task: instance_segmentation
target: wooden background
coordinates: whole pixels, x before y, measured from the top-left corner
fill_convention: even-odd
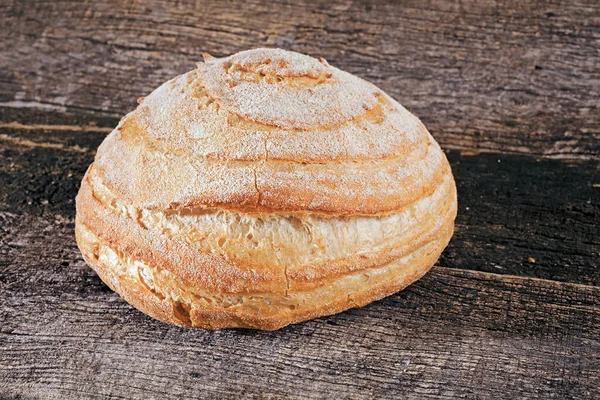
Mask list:
[[[404,398],[413,399],[495,398],[600,399],[600,4],[596,0],[555,2],[466,0],[458,2],[423,0],[398,2],[329,0],[261,3],[256,1],[143,2],[1,1],[0,7],[0,399],[33,399],[325,398],[338,399]],[[122,115],[136,106],[136,99],[177,74],[193,69],[203,50],[219,56],[258,46],[275,46],[323,57],[336,66],[374,82],[420,117],[446,151],[457,181],[459,200],[456,234],[436,266],[422,280],[402,292],[368,306],[268,333],[238,330],[212,331],[182,329],[151,320],[122,301],[84,263],[73,240],[74,199],[82,176],[101,141]]]

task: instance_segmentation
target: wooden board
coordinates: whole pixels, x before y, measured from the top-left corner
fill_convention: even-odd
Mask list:
[[[3,212],[1,225],[12,227],[2,233],[2,260],[3,301],[0,313],[3,322],[0,335],[0,395],[35,395],[45,398],[238,398],[243,395],[249,398],[394,398],[408,394],[415,398],[593,398],[600,383],[600,288],[596,287],[437,267],[409,289],[369,306],[268,333],[248,331],[210,331],[176,328],[151,319],[133,309],[111,292],[82,261],[72,237],[73,221],[57,215],[53,218],[17,215]]]
[[[368,79],[382,88],[421,118],[445,148],[525,153],[553,157],[598,157],[596,144],[600,138],[600,72],[598,67],[600,4],[594,0],[579,0],[553,4],[541,0],[496,2],[472,0],[454,4],[438,0],[414,0],[402,2],[333,0],[321,1],[181,1],[174,5],[167,1],[137,2],[107,1],[87,3],[72,1],[3,2],[0,7],[0,104],[19,106],[33,106],[58,110],[75,109],[120,116],[136,106],[136,99],[170,78],[194,68],[204,50],[219,57],[252,47],[277,46],[326,58],[331,64]]]
[[[4,300],[0,309],[0,396],[33,395],[54,398],[220,398],[247,396],[251,398],[392,398],[408,393],[417,398],[497,397],[590,398],[600,383],[600,294],[597,265],[599,249],[600,191],[591,184],[600,180],[598,162],[580,160],[562,161],[503,154],[462,155],[457,150],[448,152],[458,185],[460,204],[456,234],[434,271],[404,292],[364,308],[269,333],[241,331],[213,332],[175,328],[154,321],[133,309],[113,294],[83,262],[73,238],[74,198],[80,181],[107,129],[87,116],[74,117],[81,125],[63,125],[50,114],[33,112],[32,124],[15,123],[14,110],[5,110],[0,136],[0,186],[5,188],[0,198],[0,285]]]
[[[383,1],[272,2],[244,1],[121,2],[113,0],[89,4],[75,1],[0,3],[0,297],[0,399],[201,399],[205,398],[300,399],[310,398],[353,399],[392,398],[425,399],[485,398],[600,399],[600,88],[600,4],[591,0],[565,3],[470,1],[456,4],[434,0],[396,3]],[[202,50],[218,56],[257,46],[278,46],[325,57],[333,64],[375,82],[419,116],[446,150],[458,184],[459,206],[455,236],[432,271],[404,291],[363,308],[266,333],[240,330],[210,331],[176,328],[150,319],[121,300],[83,263],[73,237],[74,199],[81,178],[103,138],[137,99],[165,80],[193,68]]]

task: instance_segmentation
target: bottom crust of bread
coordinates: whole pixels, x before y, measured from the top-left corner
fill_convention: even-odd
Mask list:
[[[274,330],[290,324],[340,312],[355,307],[359,307],[397,292],[423,276],[434,264],[452,236],[453,226],[446,227],[445,232],[410,254],[383,265],[370,269],[367,275],[363,271],[338,277],[325,286],[285,294],[267,293],[232,294],[199,292],[170,272],[130,258],[114,249],[93,234],[81,221],[76,221],[77,240],[86,261],[106,284],[139,310],[159,320],[178,325],[213,329],[226,328],[248,328],[264,330]]]

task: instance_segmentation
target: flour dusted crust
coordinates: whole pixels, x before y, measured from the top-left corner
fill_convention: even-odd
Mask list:
[[[213,328],[236,327],[270,329],[359,306],[390,294],[418,279],[432,266],[451,237],[456,210],[456,190],[448,162],[436,142],[417,118],[372,84],[329,65],[325,60],[277,49],[255,49],[219,59],[206,56],[196,69],[167,82],[143,99],[137,109],[123,118],[116,129],[105,139],[84,178],[77,199],[76,238],[85,259],[111,288],[140,310],[160,320],[180,325]]]

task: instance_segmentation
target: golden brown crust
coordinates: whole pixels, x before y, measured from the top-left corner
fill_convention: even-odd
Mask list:
[[[297,288],[301,290],[319,285],[325,285],[339,276],[355,271],[376,267],[411,253],[446,231],[453,222],[456,211],[454,180],[448,179],[448,197],[444,192],[434,204],[426,204],[428,213],[405,224],[410,224],[404,233],[382,246],[372,241],[373,250],[357,252],[354,241],[349,240],[348,256],[294,265],[280,265],[272,260],[278,256],[268,253],[251,253],[250,257],[242,258],[238,247],[219,255],[214,249],[210,252],[195,246],[185,235],[169,235],[159,225],[151,229],[141,221],[141,211],[130,208],[129,215],[123,216],[113,208],[112,210],[96,198],[90,185],[89,171],[83,181],[77,200],[78,217],[80,222],[93,229],[94,233],[113,248],[151,265],[158,265],[184,279],[195,287],[229,293],[250,292],[286,293]],[[219,232],[208,230],[200,234],[217,236]],[[284,242],[281,246],[294,247],[294,242]],[[295,251],[302,252],[307,250],[299,246]],[[352,217],[345,222],[351,224]],[[417,213],[415,208],[410,214]]]
[[[196,70],[165,83],[140,103],[102,143],[77,195],[76,237],[83,256],[105,282],[131,304],[155,318],[180,325],[212,328],[233,327],[270,329],[359,306],[399,290],[423,275],[433,264],[452,235],[456,208],[456,190],[447,158],[419,120],[375,86],[308,56],[279,50],[257,49],[222,59],[207,58]]]
[[[121,217],[105,207],[93,195],[87,179],[83,180],[77,199],[77,216],[79,222],[89,227],[111,247],[129,255],[133,258],[155,265],[159,265],[182,278],[191,285],[211,290],[225,290],[229,292],[241,292],[250,290],[258,292],[283,292],[286,285],[283,269],[277,270],[270,265],[252,264],[241,265],[231,262],[220,256],[201,252],[178,238],[169,238],[146,229],[131,218]]]
[[[407,157],[365,162],[347,161],[334,164],[306,163],[283,161],[263,161],[213,160],[194,157],[163,148],[158,144],[150,145],[139,136],[140,131],[133,122],[126,120],[119,129],[108,136],[100,148],[94,166],[107,186],[125,200],[141,208],[154,210],[179,209],[199,207],[215,207],[250,212],[306,212],[339,215],[373,215],[400,211],[418,199],[431,193],[439,184],[443,175],[450,169],[445,156],[430,136]]]

